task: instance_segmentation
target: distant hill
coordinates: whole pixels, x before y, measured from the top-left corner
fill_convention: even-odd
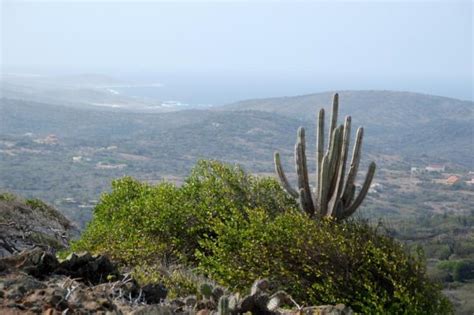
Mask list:
[[[415,93],[387,91],[344,91],[339,93],[340,97],[340,117],[350,114],[353,118],[353,126],[363,125],[366,129],[367,143],[379,152],[399,153],[401,155],[418,155],[423,154],[432,155],[469,166],[473,166],[474,136],[474,102],[436,96]],[[328,116],[333,92],[290,97],[259,99],[243,101],[228,105],[221,108],[223,110],[243,110],[264,111],[298,119],[315,121],[318,109],[324,107]]]
[[[5,74],[0,77],[0,95],[5,98],[13,99],[23,101],[39,102],[53,104],[70,107],[90,109],[130,110],[150,112],[168,112],[176,109],[168,104],[165,107],[160,101],[136,97],[127,96],[118,92],[113,87],[128,86],[128,83],[102,75],[87,74],[70,76],[58,76],[60,77],[30,75],[32,76],[12,75]]]

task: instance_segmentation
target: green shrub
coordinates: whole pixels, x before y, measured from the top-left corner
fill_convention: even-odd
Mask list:
[[[243,213],[245,208],[260,208],[273,215],[287,211],[289,209],[297,209],[297,205],[294,200],[287,195],[280,187],[277,181],[273,179],[263,177],[259,178],[245,173],[243,169],[237,166],[226,165],[216,161],[199,161],[197,165],[186,180],[182,189],[188,201],[195,207],[200,208],[202,212],[206,212],[211,217],[218,217],[223,218],[230,213],[229,209],[237,209]]]
[[[186,232],[186,218],[188,214],[184,211],[178,211],[181,201],[179,189],[170,184],[165,183],[154,186],[139,182],[129,177],[126,177],[112,182],[112,192],[103,195],[99,203],[95,208],[93,219],[84,232],[80,240],[72,244],[72,250],[88,250],[95,253],[104,253],[127,264],[137,264],[141,262],[173,256],[180,243],[185,242],[190,233]]]
[[[166,266],[159,264],[155,264],[147,265],[142,265],[134,266],[132,273],[133,277],[141,284],[154,283],[161,283],[168,289],[168,297],[170,299],[192,295],[196,295],[198,292],[198,287],[205,279],[194,274],[182,266]]]
[[[200,161],[192,171],[182,187],[176,187],[168,183],[162,183],[154,186],[126,177],[112,182],[112,192],[103,195],[99,203],[95,208],[93,219],[84,232],[80,240],[72,244],[72,250],[87,250],[97,253],[105,253],[118,260],[131,265],[144,262],[167,261],[185,263],[194,262],[194,252],[199,246],[199,240],[204,237],[212,237],[213,232],[210,223],[215,218],[225,219],[230,218],[231,210],[243,211],[248,207],[260,207],[271,213],[281,212],[298,206],[280,188],[275,179],[259,178],[246,174],[241,168],[212,161]]]
[[[451,261],[443,261],[438,263],[437,267],[442,270],[448,271],[452,276],[452,280],[462,282],[464,281],[474,279],[474,261],[470,260],[453,260]]]
[[[185,264],[187,269],[196,267],[205,275],[225,286],[239,290],[247,289],[256,278],[268,277],[280,288],[286,290],[298,300],[307,304],[346,303],[357,311],[365,313],[404,313],[408,314],[429,313],[450,313],[450,304],[441,295],[438,287],[426,278],[423,259],[409,254],[394,240],[379,233],[365,222],[357,221],[338,224],[327,220],[312,220],[300,213],[296,204],[279,186],[275,180],[248,175],[241,168],[212,161],[200,161],[180,188],[165,182],[154,186],[127,177],[113,182],[111,192],[103,195],[95,209],[93,219],[79,240],[72,245],[72,250],[87,250],[97,253],[105,253],[125,264],[134,267],[139,278],[178,284],[172,290],[177,295],[195,290],[194,284],[179,273],[172,275],[163,274],[153,266],[175,264]]]
[[[14,194],[6,192],[2,192],[1,194],[0,192],[0,201],[13,201],[17,199],[17,198]]]
[[[379,234],[376,230],[365,223],[356,221],[338,224],[327,220],[314,221],[299,213],[289,211],[271,219],[265,211],[257,210],[249,210],[245,216],[238,212],[234,213],[233,222],[215,222],[214,227],[218,240],[209,239],[202,242],[206,252],[199,253],[200,269],[222,284],[241,291],[248,287],[254,279],[264,277],[271,279],[279,288],[287,290],[298,300],[310,305],[346,303],[359,312],[370,313],[444,314],[450,312],[450,304],[441,294],[439,288],[426,278],[424,259],[408,255],[402,246],[391,238]]]

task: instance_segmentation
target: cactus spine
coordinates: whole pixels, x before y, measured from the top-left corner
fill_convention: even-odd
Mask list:
[[[278,151],[274,154],[275,169],[284,190],[290,195],[298,200],[301,209],[310,216],[331,217],[340,220],[350,217],[359,207],[366,196],[374,175],[376,167],[375,163],[371,162],[362,187],[357,196],[355,196],[355,182],[360,162],[363,133],[363,127],[358,127],[349,170],[346,179],[346,167],[348,156],[351,127],[351,116],[346,116],[344,124],[337,126],[339,99],[338,94],[334,94],[326,153],[324,153],[324,131],[325,111],[321,109],[318,116],[316,162],[316,180],[317,184],[315,193],[312,192],[309,183],[309,175],[306,158],[306,150],[305,131],[303,127],[298,128],[297,139],[295,147],[295,162],[297,177],[297,189],[292,188],[283,170]]]

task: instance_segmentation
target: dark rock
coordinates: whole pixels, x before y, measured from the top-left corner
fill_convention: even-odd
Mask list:
[[[194,295],[190,295],[192,296],[189,296],[184,299],[184,303],[185,303],[187,307],[192,308],[196,305],[197,301],[197,297]]]
[[[24,297],[29,292],[39,289],[46,288],[46,285],[32,277],[28,275],[21,275],[15,279],[9,279],[3,282],[3,286],[6,293],[7,298],[15,301],[20,299]]]
[[[45,277],[52,273],[58,267],[59,263],[55,256],[47,252],[40,249],[36,249],[29,251],[25,251],[16,256],[12,261],[15,265],[15,267],[27,273],[28,274],[40,279]],[[2,263],[6,263],[7,259]]]
[[[148,304],[152,304],[159,303],[167,297],[168,290],[161,284],[148,284],[141,288],[145,299]]]
[[[212,291],[211,298],[213,302],[217,304],[221,296],[224,295],[224,291],[223,289],[219,287],[215,287]]]
[[[106,257],[101,255],[93,256],[88,253],[79,253],[81,254],[72,253],[67,259],[61,262],[55,272],[61,274],[69,276],[73,278],[80,278],[83,282],[87,282],[93,284],[97,284],[107,282],[107,277],[111,275],[117,277],[120,275],[116,266]]]

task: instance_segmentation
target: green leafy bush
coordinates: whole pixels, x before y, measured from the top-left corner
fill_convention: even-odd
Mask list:
[[[172,281],[180,279],[175,289],[176,294],[195,290],[194,285],[178,274],[173,277],[152,269],[157,265],[184,264],[188,269],[197,267],[200,272],[227,287],[243,291],[257,278],[267,277],[280,288],[292,294],[294,298],[308,305],[332,303],[346,303],[359,312],[367,313],[450,314],[450,304],[441,294],[439,288],[426,278],[423,257],[409,255],[400,244],[361,221],[338,223],[327,220],[312,220],[300,212],[294,201],[284,193],[275,180],[248,175],[241,168],[210,161],[200,161],[180,188],[165,182],[154,186],[127,177],[113,182],[111,192],[103,195],[94,212],[94,217],[80,240],[73,244],[73,250],[86,250],[108,254],[130,266],[135,266],[140,277],[158,281]]]
[[[201,242],[208,253],[199,253],[200,269],[222,284],[240,290],[249,286],[254,279],[264,277],[271,279],[278,287],[287,290],[298,300],[310,305],[344,303],[363,313],[445,314],[450,312],[449,302],[441,294],[438,287],[426,278],[423,258],[408,255],[400,244],[388,237],[381,235],[373,228],[363,222],[336,223],[329,220],[309,220],[305,215],[290,211],[271,219],[265,211],[257,210],[248,210],[246,217],[236,211],[233,222],[215,222],[214,227],[218,240],[208,239]]]
[[[118,260],[131,265],[146,261],[151,261],[155,259],[163,259],[173,255],[181,243],[186,241],[190,233],[186,229],[186,219],[189,215],[185,207],[179,212],[179,204],[182,202],[179,189],[170,184],[165,183],[154,186],[139,182],[129,177],[126,177],[112,182],[112,192],[103,195],[99,203],[94,210],[94,217],[78,242],[72,244],[73,251],[85,249],[97,253],[105,253]]]
[[[182,187],[176,187],[168,183],[161,183],[154,186],[126,177],[112,182],[112,192],[103,195],[99,203],[94,210],[94,217],[79,240],[72,245],[73,250],[87,250],[98,253],[105,253],[118,260],[131,265],[139,263],[161,261],[186,263],[194,261],[194,252],[199,246],[199,240],[204,237],[211,237],[214,232],[210,223],[216,218],[231,219],[231,210],[242,211],[248,207],[258,207],[272,213],[298,207],[282,190],[274,179],[259,178],[246,174],[240,167],[227,165],[214,161],[200,161],[186,180]]]

